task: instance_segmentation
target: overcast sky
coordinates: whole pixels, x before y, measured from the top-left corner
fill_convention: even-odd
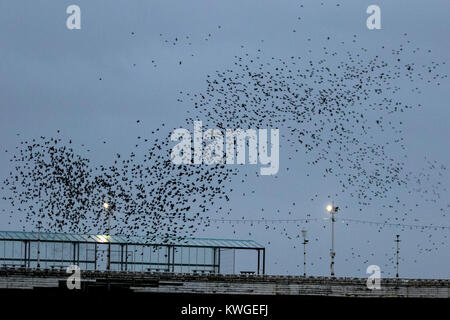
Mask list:
[[[36,1],[0,0],[0,121],[1,149],[14,149],[21,139],[54,135],[58,129],[77,143],[90,145],[95,152],[95,162],[107,161],[115,152],[126,153],[130,151],[135,137],[150,132],[165,122],[169,128],[180,126],[193,106],[188,102],[178,103],[179,92],[200,92],[206,88],[206,75],[232,67],[235,55],[256,55],[259,49],[261,58],[300,56],[307,55],[310,49],[319,51],[325,38],[332,35],[336,48],[341,41],[348,43],[348,48],[339,47],[342,52],[360,47],[368,48],[368,55],[386,55],[381,46],[392,48],[405,41],[405,32],[413,47],[421,48],[422,53],[409,57],[419,64],[428,64],[432,61],[449,61],[450,1],[333,1],[322,1],[214,0],[175,1],[171,0],[87,0],[68,1],[44,0]],[[237,185],[230,205],[236,218],[304,218],[308,214],[323,221],[308,224],[308,274],[327,275],[329,271],[330,228],[324,208],[331,198],[346,209],[340,212],[341,217],[377,221],[382,202],[378,202],[361,212],[354,199],[347,194],[339,194],[337,181],[322,178],[320,169],[308,167],[306,157],[280,152],[280,174],[247,180],[245,185]],[[382,232],[370,225],[338,223],[336,231],[336,275],[365,276],[367,265],[378,264],[386,276],[393,276],[394,236],[401,233],[401,275],[407,277],[450,278],[449,230],[424,232],[385,227]],[[408,158],[406,165],[408,170],[419,171],[426,166],[425,157],[440,164],[450,165],[449,131],[450,123],[450,83],[447,77],[439,86],[424,86],[419,101],[424,107],[401,115]],[[261,225],[240,225],[233,227],[226,224],[199,232],[198,236],[257,240],[267,247],[267,269],[269,273],[296,274],[302,272],[302,247],[298,239],[292,240],[280,235],[279,229],[288,228],[293,235],[300,233],[295,224],[277,225],[277,230],[267,230]],[[423,201],[404,223],[450,225],[449,217],[438,210],[445,207],[448,214],[448,173],[443,179],[441,199],[436,203]],[[382,29],[370,31],[366,26],[366,9],[372,3],[381,7]],[[66,25],[66,7],[75,3],[81,7],[81,30],[67,30]],[[7,214],[0,214],[0,229],[21,230],[23,226],[15,219],[10,225]],[[3,151],[0,155],[0,177],[6,176],[10,170],[9,155]],[[404,190],[396,190],[394,194],[407,203],[409,195]],[[400,92],[406,102],[410,99],[409,91]],[[249,190],[255,190],[251,197],[241,195]],[[384,212],[395,220],[394,210]],[[0,208],[9,209],[7,203],[0,201]],[[315,201],[309,201],[314,194],[320,194]],[[352,45],[355,34],[358,40],[358,45]],[[142,126],[136,126],[136,119],[142,120]],[[175,38],[179,39],[177,45],[171,45]]]

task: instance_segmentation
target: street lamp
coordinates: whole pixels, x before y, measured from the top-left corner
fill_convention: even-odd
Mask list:
[[[304,253],[304,277],[306,277],[306,245],[308,242],[307,238],[306,240],[307,231],[306,229],[302,229],[301,231],[303,239]]]
[[[111,214],[113,207],[112,205],[107,202],[105,202],[104,201],[103,206],[106,211],[108,215],[107,226],[108,243],[107,258],[107,268],[108,272],[110,270],[111,258],[111,252],[110,235],[111,229],[110,231],[111,225]]]
[[[398,233],[396,236],[396,241],[395,239],[396,245],[396,278],[398,282],[399,276],[399,242],[402,241],[398,238],[400,238],[400,235]]]
[[[40,241],[41,225],[41,221],[39,221],[38,224],[38,236],[37,253],[37,269],[40,269]]]
[[[331,259],[330,269],[331,277],[333,277],[335,276],[334,271],[334,259],[336,254],[334,250],[334,229],[335,215],[337,212],[339,208],[334,206],[334,204],[333,203],[326,206],[326,209],[328,213],[331,213],[332,219],[331,218],[332,224],[332,240],[330,253]]]

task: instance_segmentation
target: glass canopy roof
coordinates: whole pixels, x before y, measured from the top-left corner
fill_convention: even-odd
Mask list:
[[[5,240],[10,240],[21,241],[25,240],[36,241],[40,239],[41,241],[64,242],[97,243],[125,244],[142,245],[167,245],[198,247],[214,247],[250,249],[263,249],[264,247],[258,243],[252,240],[213,239],[205,238],[187,238],[179,240],[169,239],[164,241],[158,239],[135,236],[111,235],[112,236],[104,235],[80,234],[59,233],[7,231],[0,231],[0,241]]]

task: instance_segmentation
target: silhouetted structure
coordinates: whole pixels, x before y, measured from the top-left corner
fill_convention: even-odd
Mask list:
[[[0,231],[0,266],[5,268],[12,267],[21,267],[27,269],[64,269],[71,265],[78,265],[83,270],[103,270],[107,268],[105,258],[109,245],[111,249],[110,265],[112,270],[121,271],[191,273],[234,273],[235,267],[235,261],[234,256],[235,250],[247,250],[256,251],[257,259],[254,271],[248,273],[265,274],[265,248],[251,240],[209,239],[202,239],[190,238],[159,243],[143,237],[128,237],[117,235],[98,235],[30,232]],[[229,256],[230,251],[232,259],[224,259],[225,252]],[[223,269],[228,266],[228,272]],[[228,263],[233,265],[223,266]]]

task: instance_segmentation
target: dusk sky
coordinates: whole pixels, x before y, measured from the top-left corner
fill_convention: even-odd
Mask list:
[[[333,69],[341,62],[352,64],[347,51],[367,62],[376,56],[394,66],[398,57],[391,53],[402,48],[401,63],[414,63],[418,74],[431,68],[430,76],[399,77],[388,84],[400,88],[392,95],[384,96],[414,107],[391,116],[393,130],[374,131],[370,142],[386,146],[386,155],[404,162],[401,174],[411,172],[408,185],[393,186],[386,198],[373,198],[370,205],[361,205],[351,189],[343,190],[336,176],[323,174],[324,164],[310,165],[313,156],[287,142],[287,127],[280,123],[280,167],[276,176],[255,176],[258,166],[246,165],[238,168],[241,174],[249,173],[245,180],[235,179],[229,201],[221,209],[231,214],[217,213],[217,204],[207,214],[213,219],[312,219],[308,222],[246,223],[216,223],[197,231],[196,237],[253,239],[267,248],[267,273],[272,274],[303,274],[303,248],[300,229],[308,229],[307,274],[322,276],[329,275],[330,219],[324,207],[332,201],[340,207],[336,229],[336,275],[365,277],[368,265],[379,265],[384,277],[395,277],[395,235],[400,234],[400,276],[405,277],[428,278],[450,278],[449,234],[450,230],[450,147],[450,82],[448,78],[450,47],[450,1],[342,1],[196,0],[192,1],[154,0],[38,1],[0,0],[0,135],[0,179],[6,178],[13,167],[9,160],[21,141],[46,136],[57,136],[66,140],[72,139],[75,150],[83,144],[91,149],[90,156],[92,163],[110,163],[116,153],[127,154],[131,152],[138,136],[152,138],[168,136],[173,128],[184,127],[192,132],[194,123],[185,121],[190,117],[204,121],[205,131],[209,123],[185,94],[206,93],[208,76],[236,68],[237,57],[264,64],[277,59],[287,60],[299,56],[306,69],[310,60]],[[20,214],[9,215],[12,209],[7,200],[0,202],[0,230],[33,230],[32,226],[20,221]],[[71,3],[81,7],[81,30],[68,30],[66,9]],[[366,9],[371,3],[381,7],[381,30],[368,30]],[[423,226],[444,226],[448,228],[412,228],[352,222],[345,223],[345,219]],[[402,142],[385,144],[397,134]],[[379,101],[375,96],[360,104]],[[366,116],[375,123],[375,112]]]

